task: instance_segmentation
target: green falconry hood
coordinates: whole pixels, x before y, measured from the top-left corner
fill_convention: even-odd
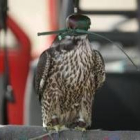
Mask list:
[[[90,18],[84,15],[80,14],[73,14],[69,16],[68,16],[66,20],[66,27],[69,29],[79,29],[87,31],[90,27],[91,23]]]

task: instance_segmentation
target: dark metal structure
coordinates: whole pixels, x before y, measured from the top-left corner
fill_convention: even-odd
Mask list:
[[[137,0],[137,9],[135,11],[131,10],[120,10],[122,11],[114,10],[104,10],[100,9],[96,10],[82,10],[79,5],[82,0],[78,0],[78,9],[79,13],[81,13],[87,15],[95,15],[100,16],[100,15],[104,16],[108,15],[116,15],[123,16],[127,18],[127,21],[132,20],[130,19],[136,18],[139,24],[140,25],[140,0]],[[108,38],[116,42],[120,42],[125,46],[123,47],[139,45],[139,33],[140,30],[138,30],[138,32],[122,32],[115,29],[111,31],[101,32],[94,32],[99,34],[104,35]],[[64,27],[65,22],[64,22],[66,18],[69,14],[73,13],[73,1],[63,1],[62,6],[62,12],[60,16],[61,16],[62,14],[63,18],[61,18],[60,27]],[[90,36],[91,41],[93,40],[104,44],[105,42],[104,40],[98,37],[94,36]],[[139,25],[139,29],[140,28],[140,27]],[[64,11],[66,12],[63,12]]]
[[[6,45],[6,41],[7,27],[7,15],[8,5],[8,1],[6,0],[0,0],[0,29],[1,33],[0,36],[4,36],[5,40],[4,38],[4,75],[2,79],[3,79],[3,86],[4,94],[1,90],[1,98],[3,99],[2,103],[4,104],[1,105],[3,109],[2,109],[3,111],[1,112],[3,117],[2,121],[4,124],[8,124],[7,105],[8,102],[12,102],[14,101],[13,90],[13,86],[12,88],[11,83],[9,75],[9,65],[8,54],[8,50]],[[3,35],[2,33],[3,30]],[[1,41],[0,43],[2,43]]]

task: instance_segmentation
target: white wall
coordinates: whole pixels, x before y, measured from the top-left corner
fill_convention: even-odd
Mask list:
[[[48,21],[47,23],[48,15],[48,9],[47,4],[48,6],[48,0],[9,0],[9,13],[11,16],[25,32],[29,37],[31,41],[32,45],[32,50],[33,54],[35,51],[40,51],[41,48],[48,47],[47,44],[47,36],[38,37],[37,34],[37,33],[41,31],[45,31],[49,30]]]
[[[119,10],[133,10],[137,9],[137,0],[81,0],[81,1],[80,5],[81,9],[86,10]],[[102,31],[107,29],[108,30],[112,30],[117,23],[122,22],[126,20],[126,17],[115,15],[117,16],[97,16],[95,15],[90,17],[91,19],[92,24],[91,25],[91,29],[95,31],[95,30]],[[137,31],[138,29],[138,24],[136,20],[137,19],[133,19],[128,22],[125,23],[120,26],[120,29],[126,31]]]

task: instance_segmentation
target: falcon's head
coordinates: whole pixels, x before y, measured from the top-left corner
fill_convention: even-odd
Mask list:
[[[91,23],[90,18],[84,15],[80,14],[73,14],[69,16],[66,21],[66,25],[68,29],[77,29],[88,30],[90,27]]]

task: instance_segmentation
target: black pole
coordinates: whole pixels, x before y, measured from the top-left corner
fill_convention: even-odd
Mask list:
[[[0,0],[0,29],[4,29],[6,32],[7,27],[6,23],[7,15],[8,6],[7,6],[8,4],[7,0]]]
[[[13,91],[12,87],[10,83],[9,70],[8,52],[6,42],[7,26],[7,15],[8,5],[7,7],[8,3],[7,0],[0,0],[0,27],[1,33],[0,37],[3,37],[3,39],[1,43],[3,46],[4,44],[3,48],[4,46],[4,79],[3,83],[4,87],[2,88],[4,88],[3,109],[3,124],[8,124],[8,116],[7,111],[8,113],[7,109],[7,105],[8,101],[13,102],[14,100]],[[2,43],[3,41],[3,44]]]
[[[78,13],[78,6],[79,0],[73,0],[74,9],[74,13]]]

